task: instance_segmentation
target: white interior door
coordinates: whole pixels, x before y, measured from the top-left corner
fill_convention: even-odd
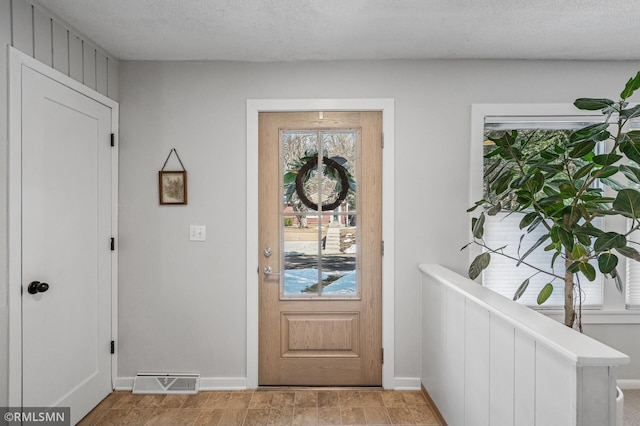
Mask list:
[[[112,390],[111,377],[111,270],[112,254],[110,243],[112,235],[111,162],[111,108],[104,105],[28,67],[22,66],[22,372],[22,406],[71,407],[71,425],[79,420]]]

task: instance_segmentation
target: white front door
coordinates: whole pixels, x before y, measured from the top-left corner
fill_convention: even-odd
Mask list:
[[[22,71],[22,177],[22,403],[24,407],[71,407],[71,425],[79,420],[111,391],[111,273],[112,201],[111,133],[112,109],[24,65]]]

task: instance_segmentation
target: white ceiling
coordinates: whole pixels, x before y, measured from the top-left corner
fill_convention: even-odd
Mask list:
[[[218,60],[273,61],[415,58],[558,59],[640,59],[640,1],[634,0],[285,0],[36,0],[42,5],[117,58],[128,60]]]

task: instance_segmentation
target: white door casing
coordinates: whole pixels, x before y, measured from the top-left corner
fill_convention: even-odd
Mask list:
[[[385,248],[382,263],[382,343],[384,351],[384,363],[382,367],[382,384],[385,389],[394,389],[396,386],[394,374],[394,210],[394,122],[395,104],[393,99],[285,99],[281,100],[247,100],[247,271],[247,388],[256,388],[258,383],[258,246],[258,117],[260,112],[332,111],[382,111],[384,146],[382,157],[383,164],[382,195],[382,235]]]
[[[111,132],[117,135],[118,104],[10,47],[9,188],[9,375],[9,406],[72,406],[72,422],[111,390],[116,368],[115,356],[108,353],[110,341],[117,335],[116,300],[117,258],[108,246],[117,229],[117,147],[109,147]],[[28,283],[35,280],[48,281],[51,287],[47,292],[31,295],[26,290]],[[67,265],[62,271],[59,265]]]

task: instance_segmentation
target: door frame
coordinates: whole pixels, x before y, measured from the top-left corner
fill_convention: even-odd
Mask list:
[[[382,111],[384,148],[382,154],[383,169],[382,180],[382,236],[384,243],[384,255],[382,259],[382,343],[384,350],[384,362],[382,366],[382,384],[384,389],[394,389],[394,286],[394,147],[395,99],[381,98],[379,99],[275,99],[247,100],[246,108],[247,130],[247,203],[246,211],[247,237],[247,260],[246,264],[247,288],[247,325],[246,360],[247,388],[253,389],[258,387],[258,326],[259,322],[258,307],[259,296],[258,253],[258,118],[260,112],[338,111]]]
[[[118,213],[118,146],[119,104],[103,95],[8,45],[9,73],[8,143],[9,147],[8,160],[8,226],[9,230],[8,247],[8,294],[9,326],[8,347],[9,375],[8,386],[9,406],[20,407],[22,403],[22,314],[21,304],[22,276],[22,192],[22,154],[22,134],[21,130],[22,116],[22,68],[27,67],[112,109],[111,120],[112,131],[116,137],[115,146],[111,152],[112,189],[111,193],[112,205],[112,222],[113,238],[117,237]],[[117,340],[117,285],[118,261],[117,250],[112,253],[111,277],[111,331],[113,340]],[[117,352],[112,356],[111,373],[112,387],[117,373]]]

